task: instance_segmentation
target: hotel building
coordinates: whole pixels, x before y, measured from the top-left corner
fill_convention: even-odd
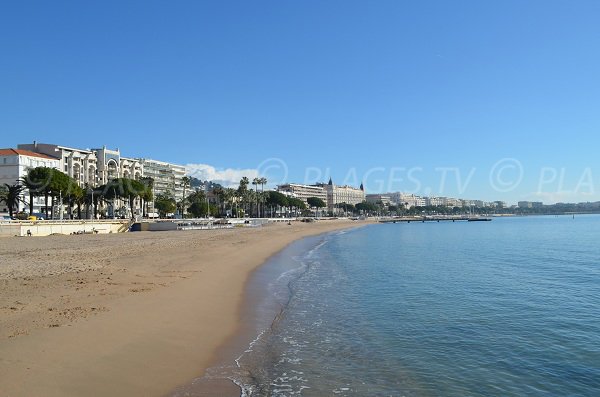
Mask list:
[[[356,188],[348,185],[335,185],[331,178],[328,184],[316,184],[326,190],[327,198],[326,202],[328,211],[333,213],[342,212],[337,206],[337,205],[342,203],[354,205],[365,201],[365,194],[363,185],[361,184],[360,188]]]
[[[413,207],[421,207],[426,206],[426,199],[420,196],[407,193],[397,192],[395,193],[391,193],[390,196],[392,202],[398,205],[402,205],[409,209]]]
[[[392,201],[390,195],[384,194],[367,194],[366,197],[366,201],[370,203],[381,203],[386,206],[392,205]]]
[[[60,169],[60,161],[56,158],[27,150],[21,149],[0,149],[0,186],[6,184],[11,185],[20,184],[21,179],[27,176],[29,168],[42,167]],[[34,200],[33,207],[34,212],[41,212],[44,205],[43,198],[37,196]],[[28,209],[29,195],[26,190],[23,194],[23,203],[19,203],[17,211],[22,211]],[[8,212],[7,206],[3,202],[0,206],[0,212]]]
[[[294,197],[300,199],[307,205],[307,199],[311,197],[316,197],[321,199],[326,203],[328,203],[327,193],[325,189],[321,186],[310,185],[296,184],[291,183],[289,184],[279,185],[276,190],[288,196]]]
[[[47,144],[34,142],[33,144],[19,144],[17,148],[28,150],[56,158],[60,161],[60,165],[59,169],[66,174],[75,179],[80,186],[88,186],[95,187],[104,184],[113,179],[120,177],[135,179],[140,179],[143,175],[143,169],[140,160],[122,157],[120,153],[119,149],[113,150],[108,149],[104,146],[98,149],[81,149],[52,144]]]
[[[179,201],[183,196],[183,186],[182,179],[186,174],[186,168],[182,166],[156,160],[125,157],[121,156],[119,149],[113,150],[106,147],[91,149],[81,149],[52,144],[39,143],[35,141],[31,144],[19,144],[18,149],[35,153],[58,162],[59,166],[55,167],[76,180],[81,187],[89,186],[94,187],[103,185],[116,178],[127,178],[139,180],[143,177],[151,177],[154,181],[154,194],[170,193]]]
[[[45,155],[56,159],[60,162],[58,169],[76,180],[81,187],[87,184],[91,186],[97,186],[99,181],[98,176],[98,160],[95,152],[89,149],[78,149],[60,145],[39,143],[34,141],[33,144],[19,144],[18,148]]]
[[[174,164],[150,159],[139,159],[142,168],[144,177],[152,178],[154,182],[154,195],[163,194],[172,194],[176,200],[181,200],[183,197],[183,178],[186,174],[186,170],[184,166]]]

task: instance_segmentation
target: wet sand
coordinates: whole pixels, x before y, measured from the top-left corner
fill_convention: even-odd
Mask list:
[[[358,222],[340,220],[311,223],[275,224],[259,228],[177,232],[135,233],[107,235],[56,236],[33,238],[0,238],[0,396],[69,396],[92,395],[130,396],[162,396],[202,375],[214,360],[216,350],[238,331],[245,284],[251,272],[292,241],[307,236],[363,224]]]

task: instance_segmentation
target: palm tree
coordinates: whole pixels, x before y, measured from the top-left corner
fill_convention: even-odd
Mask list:
[[[256,200],[256,213],[257,217],[260,217],[259,205],[258,200],[258,186],[260,183],[260,178],[257,177],[253,179],[252,184],[255,185],[255,190],[256,196],[255,194]]]
[[[215,197],[217,200],[217,206],[219,210],[219,215],[223,212],[224,202],[224,197],[225,193],[224,189],[220,186],[217,185],[217,186],[213,188],[212,192]]]
[[[237,192],[235,189],[231,188],[226,188],[224,191],[223,198],[225,202],[225,210],[227,210],[227,205],[228,203],[231,210],[231,216],[234,217],[234,213],[236,218],[238,213],[234,212],[234,208],[237,204]]]
[[[148,213],[148,202],[154,201],[153,193],[154,179],[150,177],[140,177],[140,182],[145,186],[145,190],[141,197],[142,217],[146,217]]]
[[[265,177],[261,177],[260,179],[259,177],[259,182],[261,185],[261,200],[263,204],[266,200],[266,199],[264,196],[264,186],[267,182],[267,180]],[[264,217],[264,204],[262,207],[262,212]]]
[[[248,184],[250,183],[248,178],[244,176],[244,177],[241,178],[237,192],[238,193],[238,197],[240,200],[244,208],[244,213],[245,211],[247,206],[248,198]]]
[[[53,173],[51,168],[45,167],[37,167],[29,169],[26,176],[22,177],[20,181],[29,192],[29,211],[30,215],[33,213],[34,197],[43,196],[45,197],[45,206],[46,218],[48,217],[47,214],[48,203],[49,187],[51,183]]]
[[[187,176],[182,177],[183,196],[181,202],[181,213],[182,219],[184,216],[185,209],[186,193],[186,188],[190,186],[191,182],[191,178]]]
[[[0,202],[4,202],[8,208],[9,212],[9,215],[12,219],[15,207],[18,211],[18,205],[25,202],[22,197],[22,194],[25,189],[25,187],[21,185],[15,184],[14,185],[4,184],[5,189],[0,198]]]

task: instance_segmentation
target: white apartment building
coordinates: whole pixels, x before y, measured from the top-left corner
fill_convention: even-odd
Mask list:
[[[138,179],[143,176],[143,169],[140,160],[127,158],[121,156],[119,149],[113,150],[108,149],[104,146],[98,149],[81,149],[52,144],[39,143],[34,141],[33,144],[19,144],[17,148],[27,150],[56,158],[60,161],[60,170],[76,180],[80,186],[89,186],[93,187],[105,184],[112,179],[120,177]]]
[[[366,197],[366,201],[370,203],[381,203],[384,205],[388,206],[392,204],[391,196],[386,194],[367,194]]]
[[[0,149],[0,185],[8,184],[9,185],[20,184],[20,180],[26,176],[30,168],[41,167],[60,169],[60,161],[56,158],[22,149]],[[28,210],[29,195],[27,191],[24,191],[23,196],[24,203],[20,203],[18,207],[18,211]],[[33,208],[34,212],[41,212],[43,205],[43,198],[34,198]],[[0,212],[8,212],[8,209],[3,202],[0,206]]]
[[[92,150],[96,155],[98,159],[98,184],[106,184],[111,180],[117,178],[126,178],[138,180],[144,176],[143,166],[140,159],[135,159],[122,157],[118,148],[114,150],[107,149],[105,145],[101,148]]]
[[[462,208],[463,206],[463,201],[455,198],[441,197],[442,203],[442,205],[450,207],[457,207]]]
[[[181,200],[183,197],[183,178],[186,174],[186,170],[184,166],[174,164],[150,159],[140,159],[139,161],[143,171],[143,176],[146,177],[152,178],[154,182],[154,186],[153,191],[155,196],[159,194],[172,194],[176,200]]]
[[[327,192],[322,186],[309,185],[295,184],[291,183],[277,186],[277,191],[289,196],[297,198],[301,200],[307,205],[307,199],[311,197],[316,197],[321,199],[326,203],[328,203]]]
[[[106,147],[91,149],[81,149],[52,144],[39,143],[35,141],[31,144],[19,144],[18,149],[27,150],[53,159],[59,163],[56,168],[75,179],[81,187],[87,186],[96,187],[107,183],[111,180],[117,178],[127,178],[139,180],[144,177],[151,177],[154,181],[154,194],[170,193],[179,201],[183,196],[183,188],[182,179],[186,174],[186,168],[182,166],[156,160],[125,157],[121,156],[120,149],[113,150]],[[124,205],[118,201],[117,205]]]
[[[426,206],[440,206],[445,205],[444,203],[444,199],[441,197],[435,197],[431,196],[433,197],[425,197]]]
[[[392,202],[398,205],[402,205],[409,209],[413,207],[421,207],[426,206],[426,199],[420,196],[407,193],[397,192],[389,194]]]
[[[39,143],[34,141],[32,144],[19,144],[18,148],[45,155],[56,159],[60,162],[58,169],[76,180],[81,187],[87,184],[91,186],[95,186],[99,184],[98,171],[98,160],[95,152],[89,149],[78,149],[60,145]]]

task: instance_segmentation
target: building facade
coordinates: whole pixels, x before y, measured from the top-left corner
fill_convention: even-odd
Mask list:
[[[139,179],[143,176],[143,168],[140,160],[122,157],[120,153],[119,149],[114,150],[108,149],[104,146],[96,149],[81,149],[52,144],[47,144],[34,142],[33,144],[19,144],[18,148],[23,149],[53,157],[59,160],[60,164],[60,170],[77,181],[80,186],[86,186],[95,187],[109,182],[110,180],[121,177],[135,179]]]
[[[52,144],[39,143],[35,141],[31,144],[18,144],[19,150],[25,150],[48,158],[58,162],[56,168],[75,179],[81,187],[95,187],[103,185],[116,178],[126,178],[138,180],[147,176],[154,180],[154,195],[165,193],[173,195],[177,201],[183,198],[183,178],[186,174],[186,168],[182,166],[156,160],[125,157],[121,156],[120,149],[113,150],[106,147],[87,149],[81,149]],[[124,203],[119,202],[114,204],[123,207]],[[109,213],[117,209],[109,208]]]
[[[0,186],[5,184],[12,185],[19,184],[22,179],[26,177],[29,169],[37,167],[44,167],[60,169],[60,161],[56,158],[27,150],[21,149],[0,149]],[[18,206],[18,211],[24,211],[29,209],[29,192],[23,191],[22,201]],[[44,205],[43,198],[35,197],[33,204],[33,212],[41,212]],[[0,212],[8,212],[7,206],[3,202],[0,206]]]
[[[327,192],[322,186],[310,185],[297,184],[289,183],[290,184],[279,185],[276,190],[288,196],[297,198],[301,200],[307,205],[307,198],[314,197],[319,198],[328,204]]]
[[[422,207],[426,205],[426,199],[420,196],[409,193],[395,192],[397,193],[390,193],[389,195],[392,202],[397,205],[402,205],[406,208],[409,209],[413,207]]]
[[[328,184],[317,184],[317,186],[321,187],[325,190],[327,197],[326,204],[327,202],[327,210],[332,213],[342,212],[344,211],[336,207],[342,203],[354,205],[365,201],[365,194],[363,184],[358,188],[346,185],[335,185],[331,178]]]
[[[88,185],[94,187],[99,184],[99,178],[98,171],[99,165],[96,153],[89,149],[78,149],[60,145],[39,143],[34,141],[32,144],[19,144],[18,148],[53,157],[59,161],[59,170],[75,179],[80,186]]]
[[[183,197],[183,177],[186,176],[186,168],[183,166],[151,159],[140,159],[139,161],[144,174],[142,176],[152,178],[154,182],[153,192],[155,196],[161,194],[168,194],[173,195],[176,200],[181,200]]]
[[[386,194],[367,194],[366,197],[366,201],[370,203],[381,203],[386,206],[388,206],[392,204],[391,196]]]

